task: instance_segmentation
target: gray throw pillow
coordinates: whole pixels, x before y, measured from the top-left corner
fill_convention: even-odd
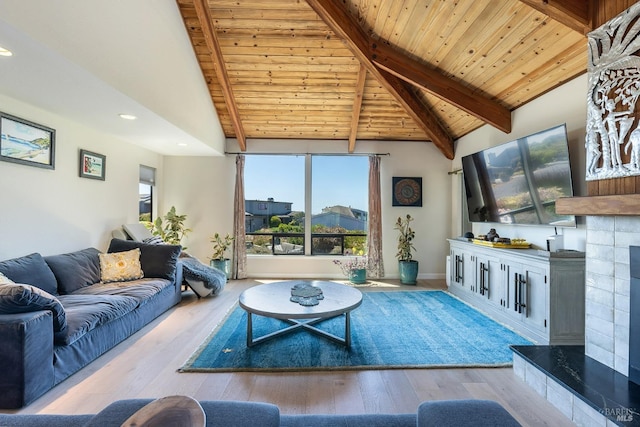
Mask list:
[[[17,283],[29,284],[37,287],[53,295],[58,295],[57,284],[56,278],[42,256],[38,253],[34,253],[29,255],[0,262],[0,272],[13,281]]]
[[[63,341],[67,331],[67,327],[66,314],[63,306],[57,298],[43,290],[31,285],[17,284],[6,284],[0,286],[0,314],[11,314],[31,312],[43,310],[51,311],[53,316],[54,339],[57,344]]]
[[[100,282],[101,276],[99,257],[100,251],[94,248],[88,248],[76,252],[44,257],[56,278],[58,283],[59,293],[63,295],[70,294],[79,289]]]

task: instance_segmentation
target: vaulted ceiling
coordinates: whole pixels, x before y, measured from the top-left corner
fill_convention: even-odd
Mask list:
[[[450,160],[454,155],[453,141],[487,123],[509,134],[511,128],[511,111],[586,71],[587,59],[586,34],[591,28],[592,0],[176,0],[226,137],[237,139],[242,151],[256,139],[336,139],[345,141],[345,148],[352,152],[360,140],[429,140]]]

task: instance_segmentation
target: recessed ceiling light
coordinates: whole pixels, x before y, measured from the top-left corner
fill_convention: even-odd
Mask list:
[[[13,55],[13,53],[9,50],[0,46],[0,56],[6,56],[8,57]]]
[[[189,145],[188,144],[183,142],[178,143],[176,144],[181,147],[185,147]]]
[[[119,117],[126,120],[134,120],[138,118],[134,115],[128,114],[119,114]]]

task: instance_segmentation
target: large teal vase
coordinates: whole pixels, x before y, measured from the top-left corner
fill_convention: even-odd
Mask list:
[[[229,259],[217,259],[215,260],[211,260],[210,263],[211,267],[217,268],[225,273],[227,281],[230,279],[231,275],[231,260]]]
[[[356,284],[362,284],[366,283],[366,269],[354,269],[350,271],[349,279],[351,283]]]
[[[411,261],[399,261],[399,265],[400,279],[401,284],[410,285],[417,285],[418,266],[418,262],[414,260]]]

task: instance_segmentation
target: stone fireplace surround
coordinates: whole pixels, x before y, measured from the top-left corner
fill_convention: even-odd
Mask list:
[[[629,348],[630,277],[629,245],[640,246],[640,216],[586,216],[586,257],[585,346],[540,346],[515,348],[513,369],[516,374],[578,425],[587,426],[640,425],[640,386],[628,380]],[[567,310],[572,306],[567,301]]]

